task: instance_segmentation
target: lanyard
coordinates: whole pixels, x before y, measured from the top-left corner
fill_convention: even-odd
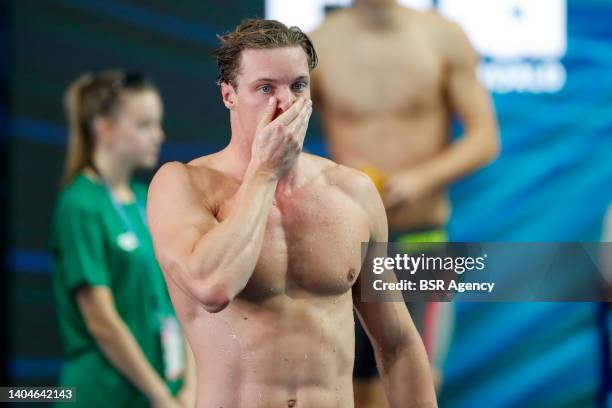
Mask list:
[[[136,231],[133,224],[127,215],[122,205],[116,200],[106,182],[99,171],[93,166],[94,171],[100,179],[102,187],[103,187],[112,205],[114,210],[117,215],[121,220],[123,225],[127,232],[131,233],[136,237]],[[147,224],[145,212],[143,205],[139,203],[138,198],[134,192],[134,196],[135,204],[136,204],[141,221],[146,228]]]
[[[126,213],[123,207],[114,197],[110,191],[107,185],[103,182],[104,187],[108,195],[116,213],[121,219],[124,226],[126,230],[136,235],[134,226],[129,218]],[[145,227],[148,227],[147,224],[145,212],[143,205],[139,202],[134,192],[135,205],[136,204],[141,221]]]

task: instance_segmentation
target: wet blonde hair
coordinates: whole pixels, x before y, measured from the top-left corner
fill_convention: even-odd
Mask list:
[[[318,61],[316,52],[312,43],[308,36],[297,27],[288,27],[282,23],[274,20],[254,19],[247,19],[237,26],[235,30],[224,35],[217,36],[221,44],[212,54],[216,59],[219,71],[217,79],[218,84],[224,82],[236,87],[236,78],[239,72],[241,51],[247,49],[268,49],[298,46],[302,48],[306,54],[310,71],[316,67]]]

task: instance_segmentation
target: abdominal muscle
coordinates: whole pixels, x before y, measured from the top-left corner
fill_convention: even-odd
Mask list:
[[[261,408],[288,407],[353,407],[352,374],[354,347],[354,325],[351,296],[349,292],[341,295],[322,297],[290,297],[284,294],[274,295],[259,303],[237,299],[225,310],[217,314],[202,313],[187,325],[186,331],[196,358],[198,386],[197,407],[231,408],[236,407]]]

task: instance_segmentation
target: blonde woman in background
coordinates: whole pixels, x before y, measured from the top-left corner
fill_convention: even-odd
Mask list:
[[[160,96],[154,85],[140,75],[115,70],[81,76],[69,88],[66,94],[66,104],[70,133],[63,188],[57,203],[53,220],[51,245],[54,263],[53,281],[60,328],[67,356],[61,378],[61,386],[76,387],[76,405],[87,407],[168,407],[193,406],[195,402],[194,372],[191,356],[175,316],[161,272],[155,258],[145,216],[147,187],[133,179],[133,172],[139,168],[153,168],[157,164],[160,145],[165,135],[161,127],[162,107]]]

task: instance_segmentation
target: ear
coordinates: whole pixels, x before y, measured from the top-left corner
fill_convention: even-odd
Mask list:
[[[97,143],[103,144],[107,144],[112,141],[113,137],[113,132],[114,128],[112,118],[100,116],[95,118],[92,126],[95,137]]]
[[[222,81],[221,86],[221,91],[223,102],[226,107],[231,110],[235,106],[236,100],[236,92],[234,88],[231,84]]]

